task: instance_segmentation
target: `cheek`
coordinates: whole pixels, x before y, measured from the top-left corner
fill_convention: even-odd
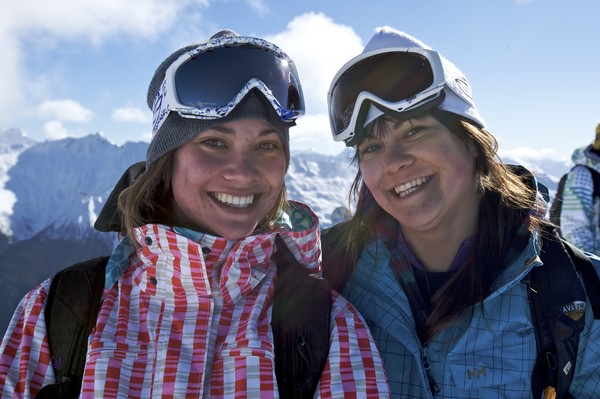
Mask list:
[[[373,192],[376,185],[376,181],[383,175],[382,169],[376,164],[376,160],[372,159],[372,160],[361,162],[359,163],[359,167],[361,172],[362,178],[365,184],[370,191]]]
[[[270,181],[273,186],[282,186],[285,179],[286,171],[286,162],[285,158],[275,160],[266,163],[262,166],[264,175],[268,176],[268,180]]]
[[[448,152],[444,154],[443,152],[438,153],[439,159],[443,161],[447,166],[445,169],[448,174],[446,181],[447,184],[454,189],[465,189],[474,184],[475,180],[475,158],[473,154],[464,148],[462,151]]]
[[[180,194],[189,195],[191,189],[193,189],[203,184],[206,179],[215,174],[215,162],[206,162],[200,157],[190,156],[189,152],[184,153],[179,153],[180,156],[175,159],[171,182],[174,195]]]
[[[174,206],[185,207],[186,199],[190,198],[190,191],[189,189],[190,185],[185,176],[178,174],[174,175],[171,181],[172,188],[173,204]]]
[[[269,182],[271,193],[272,198],[273,197],[274,201],[276,201],[280,194],[282,189],[285,181],[285,175],[283,174],[274,174],[269,178]]]
[[[183,189],[189,184],[189,179],[188,172],[185,168],[181,168],[179,165],[175,165],[174,171],[171,183],[174,194],[176,194]]]

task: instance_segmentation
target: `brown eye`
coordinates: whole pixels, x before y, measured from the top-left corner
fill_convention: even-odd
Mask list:
[[[225,145],[223,141],[221,140],[216,139],[212,138],[210,138],[202,141],[201,144],[206,145],[212,147],[224,147]]]
[[[424,127],[418,126],[414,126],[416,127],[412,127],[409,129],[404,133],[404,137],[410,137],[415,135],[425,129]]]
[[[277,147],[272,143],[263,143],[258,146],[262,149],[272,149]]]

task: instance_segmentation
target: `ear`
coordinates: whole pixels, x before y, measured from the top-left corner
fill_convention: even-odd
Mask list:
[[[479,154],[475,145],[474,141],[470,138],[468,138],[465,144],[466,145],[469,152],[474,159],[478,158],[479,156]]]

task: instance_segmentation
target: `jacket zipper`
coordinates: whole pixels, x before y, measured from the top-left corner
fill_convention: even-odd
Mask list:
[[[428,353],[429,349],[428,344],[424,343],[421,351],[423,364],[427,378],[431,392],[436,395],[440,391],[431,373]]]

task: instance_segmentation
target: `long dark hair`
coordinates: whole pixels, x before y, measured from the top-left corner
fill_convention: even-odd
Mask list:
[[[428,340],[439,331],[456,320],[471,306],[482,301],[490,291],[493,281],[507,265],[509,254],[519,252],[526,246],[531,230],[541,222],[537,216],[529,214],[534,205],[535,192],[529,187],[502,162],[497,155],[498,145],[496,138],[488,131],[454,114],[436,109],[428,113],[462,140],[473,144],[477,153],[476,164],[477,182],[481,200],[478,218],[478,230],[474,254],[432,298],[432,309],[424,328],[420,333],[422,339]],[[361,249],[373,238],[374,227],[383,219],[391,217],[375,201],[364,182],[359,168],[351,189],[351,201],[356,199],[356,211],[342,235],[341,242],[345,252],[342,256],[354,267],[359,259]],[[379,118],[367,134],[383,134],[381,126],[384,118]],[[360,159],[357,151],[352,162],[358,163]]]

